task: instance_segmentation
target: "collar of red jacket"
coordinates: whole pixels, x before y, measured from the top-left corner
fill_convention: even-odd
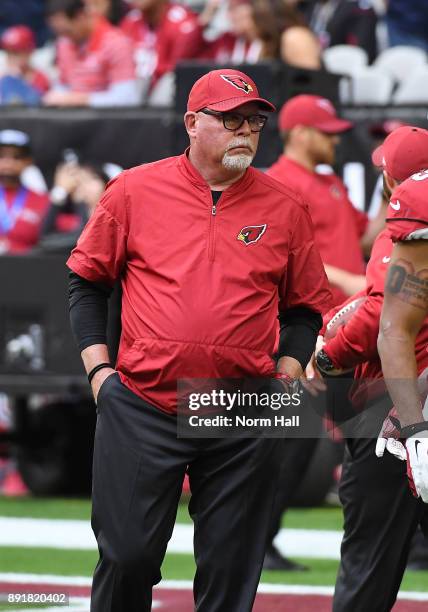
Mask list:
[[[190,147],[188,147],[180,157],[180,167],[185,175],[194,185],[202,187],[206,189],[210,189],[208,184],[195,167],[190,161],[188,156],[189,156]],[[254,169],[250,166],[241,178],[226,189],[228,195],[248,189],[254,180]]]

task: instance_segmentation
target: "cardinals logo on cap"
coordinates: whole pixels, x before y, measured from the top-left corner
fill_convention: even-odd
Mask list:
[[[419,172],[412,175],[411,178],[412,180],[417,181],[422,181],[428,179],[428,170],[423,170]]]
[[[323,98],[317,101],[317,105],[319,106],[328,112],[333,115],[335,115],[335,110],[332,104],[328,99]]]
[[[222,79],[228,82],[236,88],[242,91],[247,94],[253,91],[253,87],[239,75],[221,75]]]
[[[268,225],[264,224],[263,225],[251,226],[247,226],[241,229],[238,235],[237,234],[237,239],[247,245],[255,243],[260,240],[260,239],[265,232]]]

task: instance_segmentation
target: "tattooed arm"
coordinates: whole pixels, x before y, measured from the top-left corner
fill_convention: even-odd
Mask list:
[[[392,399],[397,409],[402,427],[423,421],[421,401],[417,388],[417,368],[415,356],[415,339],[428,312],[428,241],[424,240],[397,243],[393,251],[385,285],[385,295],[381,318],[378,345],[385,380]]]

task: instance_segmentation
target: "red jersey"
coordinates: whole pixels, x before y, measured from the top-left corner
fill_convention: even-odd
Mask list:
[[[109,283],[120,277],[122,281],[122,331],[116,367],[124,384],[151,404],[170,412],[175,412],[177,380],[183,378],[235,378],[273,375],[275,368],[273,355],[278,325],[277,312],[297,306],[305,306],[317,312],[324,312],[330,301],[328,285],[320,257],[314,243],[312,226],[308,212],[299,198],[286,188],[254,168],[249,168],[241,179],[225,190],[215,206],[208,185],[184,154],[125,171],[110,184],[83,232],[67,264],[72,270],[89,281]]]
[[[112,84],[135,79],[135,71],[132,45],[129,39],[117,28],[113,26],[104,18],[99,18],[89,40],[82,45],[78,45],[66,37],[59,38],[57,45],[57,62],[61,83],[69,87],[72,91],[92,93],[107,90]]]
[[[394,191],[391,197],[386,218],[388,230],[393,241],[401,241],[428,238],[428,169],[413,175],[398,186]]]
[[[354,274],[364,274],[365,268],[363,255],[359,240],[367,227],[367,216],[356,209],[349,200],[345,185],[336,174],[321,174],[309,171],[300,164],[282,155],[274,165],[267,170],[267,174],[299,193],[308,205],[314,227],[315,238],[323,263],[345,270]],[[332,286],[333,304],[341,303],[347,298],[339,287]]]
[[[47,195],[40,195],[21,186],[15,189],[6,189],[0,188],[0,254],[9,253],[13,254],[26,252],[36,245],[39,238],[42,222],[48,208],[49,203],[49,199]]]
[[[328,341],[324,349],[337,368],[356,368],[354,376],[356,383],[351,394],[354,404],[359,407],[364,405],[367,400],[385,392],[386,388],[384,384],[381,364],[377,349],[377,340],[379,332],[379,326],[384,295],[384,284],[393,246],[388,229],[384,229],[378,236],[373,246],[372,253],[366,272],[367,283],[366,290],[349,298],[347,302],[361,296],[366,296],[366,300],[344,326],[340,327],[335,337]],[[416,338],[415,349],[418,373],[422,372],[428,365],[428,317]],[[325,325],[344,304],[325,314],[324,321]]]
[[[153,78],[153,82],[165,73],[173,70],[176,64],[180,59],[193,58],[200,46],[201,34],[196,15],[185,7],[177,4],[166,4],[159,26],[152,30],[146,21],[142,12],[138,9],[131,10],[121,22],[120,27],[133,41],[135,49],[135,58],[138,76],[142,78]]]

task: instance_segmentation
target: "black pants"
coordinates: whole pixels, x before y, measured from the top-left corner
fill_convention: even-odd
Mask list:
[[[174,524],[184,476],[187,468],[192,494],[189,509],[195,526],[194,549],[197,569],[194,584],[196,610],[200,612],[249,612],[252,608],[260,576],[277,482],[283,439],[177,439],[176,417],[165,414],[143,401],[123,385],[117,374],[108,378],[101,388],[98,398],[98,416],[94,448],[92,525],[98,544],[100,557],[94,575],[91,606],[91,612],[145,612],[151,610],[153,585],[161,580],[160,569]]]
[[[339,492],[344,512],[344,536],[341,548],[341,560],[336,585],[333,606],[333,612],[389,612],[394,605],[406,565],[412,537],[427,508],[425,504],[412,496],[407,484],[406,473],[406,463],[398,460],[386,451],[383,458],[377,458],[375,454],[376,439],[361,438],[348,440]]]

